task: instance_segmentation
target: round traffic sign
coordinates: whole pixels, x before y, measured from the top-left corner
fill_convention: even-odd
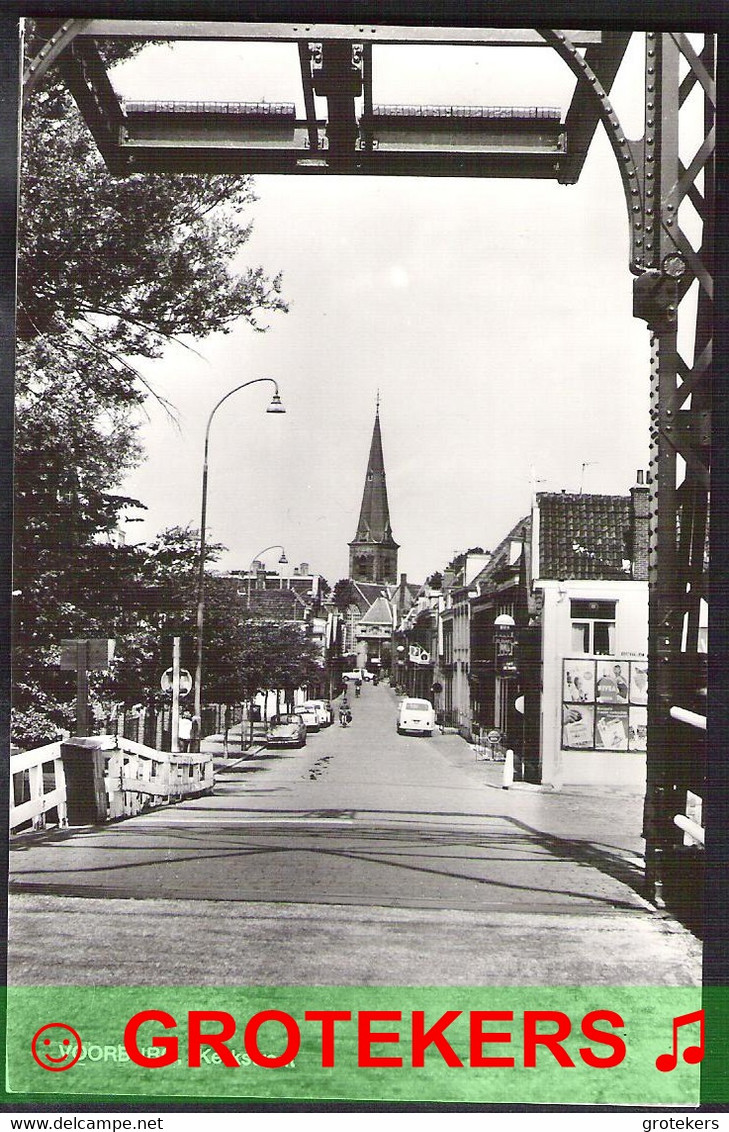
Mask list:
[[[192,677],[189,671],[184,669],[180,669],[179,680],[179,692],[180,696],[184,696],[188,695],[192,688],[193,682]],[[168,668],[163,674],[160,681],[162,690],[166,692],[172,691],[173,685],[173,668]]]
[[[487,740],[491,745],[495,745],[501,742],[502,736],[500,730],[492,729],[487,734]]]

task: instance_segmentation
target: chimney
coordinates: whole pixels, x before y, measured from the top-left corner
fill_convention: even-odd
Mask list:
[[[642,470],[638,470],[636,478],[636,485],[630,489],[631,501],[631,577],[636,580],[648,580],[650,503],[650,489],[644,482],[644,475]]]
[[[303,561],[300,566],[299,571],[300,576],[304,577],[309,575],[309,563]]]

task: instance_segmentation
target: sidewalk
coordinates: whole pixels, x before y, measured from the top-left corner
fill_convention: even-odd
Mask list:
[[[567,840],[600,844],[617,851],[635,866],[642,865],[644,844],[641,834],[644,793],[637,789],[599,785],[566,785],[560,790],[517,781],[507,789],[503,788],[503,763],[479,760],[470,744],[457,733],[434,734],[433,739],[442,755],[453,765],[473,779],[475,785],[499,792],[508,812],[515,816],[526,818],[541,832]]]
[[[214,765],[216,770],[224,769],[236,761],[255,757],[265,746],[266,724],[260,721],[253,723],[253,732],[252,741],[248,746],[250,735],[250,721],[244,721],[230,728],[227,733],[216,733],[205,736],[201,739],[200,746],[201,753],[211,753],[214,757]],[[243,732],[245,746],[241,747],[241,728]]]

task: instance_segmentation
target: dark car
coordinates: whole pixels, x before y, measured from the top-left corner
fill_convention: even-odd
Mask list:
[[[266,747],[296,747],[300,748],[306,745],[306,726],[300,714],[283,714],[272,716],[269,721],[266,734]]]

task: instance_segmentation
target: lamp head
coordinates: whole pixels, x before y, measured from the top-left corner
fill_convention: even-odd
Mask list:
[[[288,560],[286,556],[284,551],[282,551],[282,553],[278,561],[280,565],[288,564]]]
[[[277,389],[272,398],[271,402],[266,411],[268,413],[277,413],[279,414],[287,412],[282,404],[279,393]]]

